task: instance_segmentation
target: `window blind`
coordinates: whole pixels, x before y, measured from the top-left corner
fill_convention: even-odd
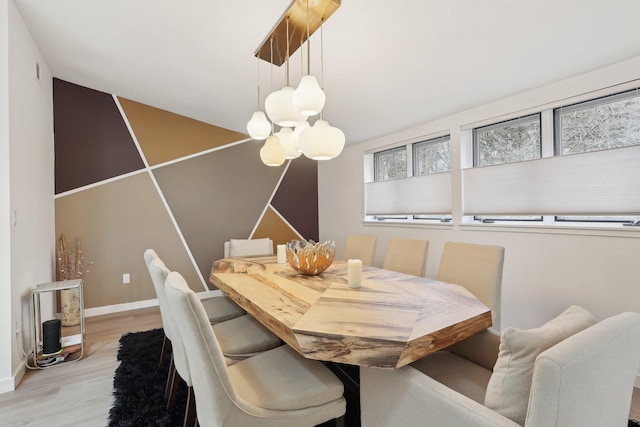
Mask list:
[[[640,214],[640,145],[622,148],[606,150],[479,168],[463,169],[463,214],[468,215],[609,215]]]
[[[451,214],[451,172],[444,172],[421,176],[385,181],[365,183],[365,215],[391,215],[440,214]]]

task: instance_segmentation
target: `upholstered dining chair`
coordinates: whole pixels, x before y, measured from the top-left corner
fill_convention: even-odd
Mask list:
[[[492,369],[497,357],[496,349],[499,342],[499,334],[494,330],[499,330],[502,274],[504,255],[504,248],[499,246],[486,245],[452,242],[446,242],[441,259],[437,277],[439,281],[454,283],[464,287],[491,309],[493,325],[494,329],[488,329],[452,345],[441,351],[415,362],[414,367],[436,379],[446,378],[449,372],[460,370],[469,365],[462,361],[474,362],[471,366],[482,366],[485,372]]]
[[[383,267],[385,269],[407,274],[418,276],[423,276],[424,272],[429,241],[423,240],[400,238],[392,238],[389,242],[385,256]]]
[[[499,246],[486,245],[452,242],[446,242],[443,251],[436,280],[462,285],[469,291],[491,309],[494,327],[499,330],[500,322],[500,308],[502,275],[504,256],[504,248]]]
[[[224,296],[206,296],[201,298],[211,324],[215,324],[241,316],[247,313],[228,298]],[[147,249],[144,253],[144,258],[148,269],[151,262],[155,259],[159,259],[164,266],[164,263],[154,249]],[[160,366],[164,364],[170,349],[170,342],[165,334],[159,362]],[[164,324],[164,316],[161,309],[161,314]],[[163,280],[162,286],[165,284]],[[153,286],[156,287],[156,282]]]
[[[511,336],[509,346],[500,345],[500,358],[505,359],[492,370],[461,358],[456,366],[446,369],[446,376],[436,379],[410,364],[394,371],[369,368],[361,369],[362,427],[385,427],[391,425],[401,425],[406,427],[439,426],[528,427],[551,426],[573,427],[592,426],[626,426],[640,358],[640,314],[627,311],[581,329],[585,325],[569,327],[566,318],[556,323],[556,331],[549,331],[546,326],[532,330],[504,332]],[[567,336],[551,346],[537,351],[533,348],[558,333]],[[403,396],[391,400],[389,396]],[[492,351],[499,352],[496,345]],[[511,371],[503,372],[502,367]]]
[[[215,330],[226,358],[226,363],[232,364],[239,360],[247,358],[281,345],[280,339],[265,328],[250,316],[244,315],[213,325],[209,324],[211,328]],[[176,373],[186,382],[188,387],[191,387],[190,375],[187,360],[180,346],[175,347],[175,343],[180,341],[180,333],[165,293],[164,284],[169,271],[160,258],[155,258],[150,262],[149,269],[158,298],[165,334],[171,343],[173,351],[165,395],[167,399],[167,407],[173,407],[178,384]],[[187,408],[186,415],[192,412],[191,408]],[[193,404],[192,399],[187,404]]]
[[[265,255],[272,255],[274,252],[272,239],[268,238],[260,238],[256,239],[231,239],[224,243],[224,257],[244,256]]]
[[[371,235],[349,234],[346,239],[343,251],[342,259],[346,260],[351,259],[360,259],[363,265],[373,266],[375,248],[377,237]]]
[[[209,327],[206,315],[201,303],[179,273],[171,272],[167,278],[165,286],[167,297],[176,320],[187,356],[190,369],[199,374],[192,376],[199,425],[232,427],[237,426],[313,426],[343,416],[347,408],[343,395],[343,385],[335,375],[320,362],[307,359],[285,345],[229,366],[225,362],[215,330]]]

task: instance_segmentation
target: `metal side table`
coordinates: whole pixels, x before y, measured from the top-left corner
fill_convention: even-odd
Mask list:
[[[32,328],[33,350],[27,361],[27,366],[32,369],[42,369],[62,363],[80,360],[83,356],[85,343],[85,325],[83,283],[82,279],[76,279],[40,284],[32,291],[32,319],[33,323]],[[78,289],[79,297],[80,320],[79,333],[65,335],[63,331],[61,338],[62,347],[60,351],[54,355],[43,356],[42,351],[42,332],[40,298],[42,294],[46,293]],[[78,328],[74,326],[61,328],[76,332]],[[63,360],[58,360],[61,356]]]

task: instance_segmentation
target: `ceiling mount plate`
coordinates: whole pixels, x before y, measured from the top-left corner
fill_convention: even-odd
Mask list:
[[[255,56],[267,62],[271,62],[271,40],[273,40],[273,65],[281,66],[286,60],[286,56],[287,45],[286,41],[287,27],[287,16],[289,19],[289,57],[307,40],[307,1],[309,2],[309,7],[308,11],[309,19],[309,35],[311,35],[320,27],[321,23],[325,22],[341,4],[340,0],[294,0],[290,6],[270,33],[256,51]]]

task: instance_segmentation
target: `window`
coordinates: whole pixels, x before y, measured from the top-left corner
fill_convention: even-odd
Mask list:
[[[541,158],[541,114],[531,115],[482,127],[473,130],[474,167],[478,167],[512,163]],[[492,223],[496,221],[543,221],[542,216],[525,216],[474,216],[474,220],[486,223]]]
[[[413,150],[413,175],[418,176],[427,175],[433,173],[445,172],[451,170],[450,136],[438,138],[412,144]]]
[[[640,145],[640,98],[638,89],[621,93],[554,109],[555,139],[555,150],[558,155],[573,154],[636,145]],[[640,217],[634,216],[597,216],[556,216],[555,221],[563,222],[633,223],[639,221]]]
[[[400,147],[380,152],[374,153],[374,182],[398,179],[407,177],[407,151],[405,146]]]
[[[559,108],[554,110],[556,153],[560,155],[571,154],[640,144],[640,97],[637,89],[632,91],[617,94]]]
[[[541,128],[540,113],[524,117],[474,129],[473,136],[474,167],[480,167],[536,159],[541,157]]]
[[[404,144],[399,147],[370,154],[372,161],[365,169],[365,214],[367,219],[381,221],[412,221],[447,222],[451,221],[451,176],[449,172],[451,167],[450,135]]]

